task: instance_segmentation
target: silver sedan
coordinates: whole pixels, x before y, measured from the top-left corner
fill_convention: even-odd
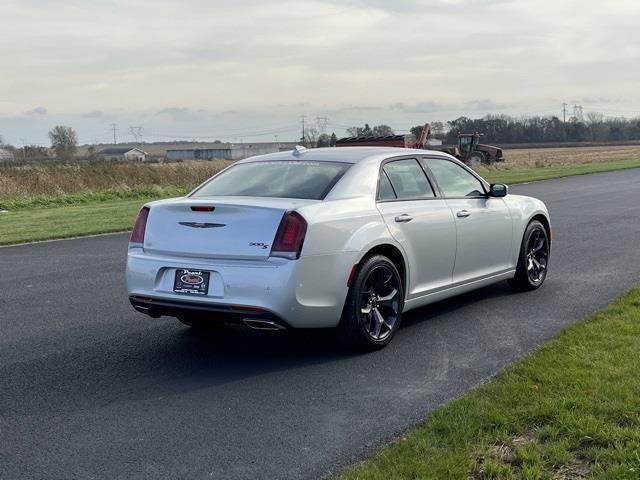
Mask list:
[[[126,274],[129,299],[135,309],[153,317],[170,315],[195,328],[217,328],[231,320],[255,329],[336,328],[340,338],[350,346],[369,349],[385,346],[399,328],[403,312],[505,279],[517,290],[534,290],[541,286],[547,274],[551,242],[551,228],[547,209],[539,199],[508,194],[505,184],[489,184],[468,167],[445,153],[422,150],[373,147],[343,147],[292,151],[247,158],[223,170],[184,197],[147,203],[140,212],[130,239]]]

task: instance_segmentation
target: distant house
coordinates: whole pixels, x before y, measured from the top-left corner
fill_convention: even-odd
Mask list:
[[[9,150],[2,148],[0,148],[0,160],[14,160],[14,153]]]
[[[127,147],[112,147],[110,148],[106,148],[101,150],[97,153],[99,157],[108,160],[121,160],[142,161],[146,160],[147,153],[142,150],[137,148]]]

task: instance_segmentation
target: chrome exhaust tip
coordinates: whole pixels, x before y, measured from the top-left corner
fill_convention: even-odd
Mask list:
[[[273,321],[269,320],[258,319],[244,318],[242,321],[245,326],[254,330],[271,331],[280,331],[285,330],[287,328]]]

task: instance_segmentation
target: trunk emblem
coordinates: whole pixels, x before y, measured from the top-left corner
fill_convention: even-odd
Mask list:
[[[258,247],[262,249],[267,249],[269,246],[269,244],[264,243],[252,242],[248,244],[250,245],[248,246],[253,246]]]
[[[227,225],[225,224],[217,223],[195,222],[178,222],[180,225],[188,227],[197,228],[214,228],[223,227]]]

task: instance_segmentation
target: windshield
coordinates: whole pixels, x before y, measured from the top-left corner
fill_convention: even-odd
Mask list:
[[[192,197],[215,196],[246,196],[305,199],[319,200],[323,199],[351,165],[344,163],[301,161],[264,161],[259,162],[236,164],[213,178],[193,193]]]

